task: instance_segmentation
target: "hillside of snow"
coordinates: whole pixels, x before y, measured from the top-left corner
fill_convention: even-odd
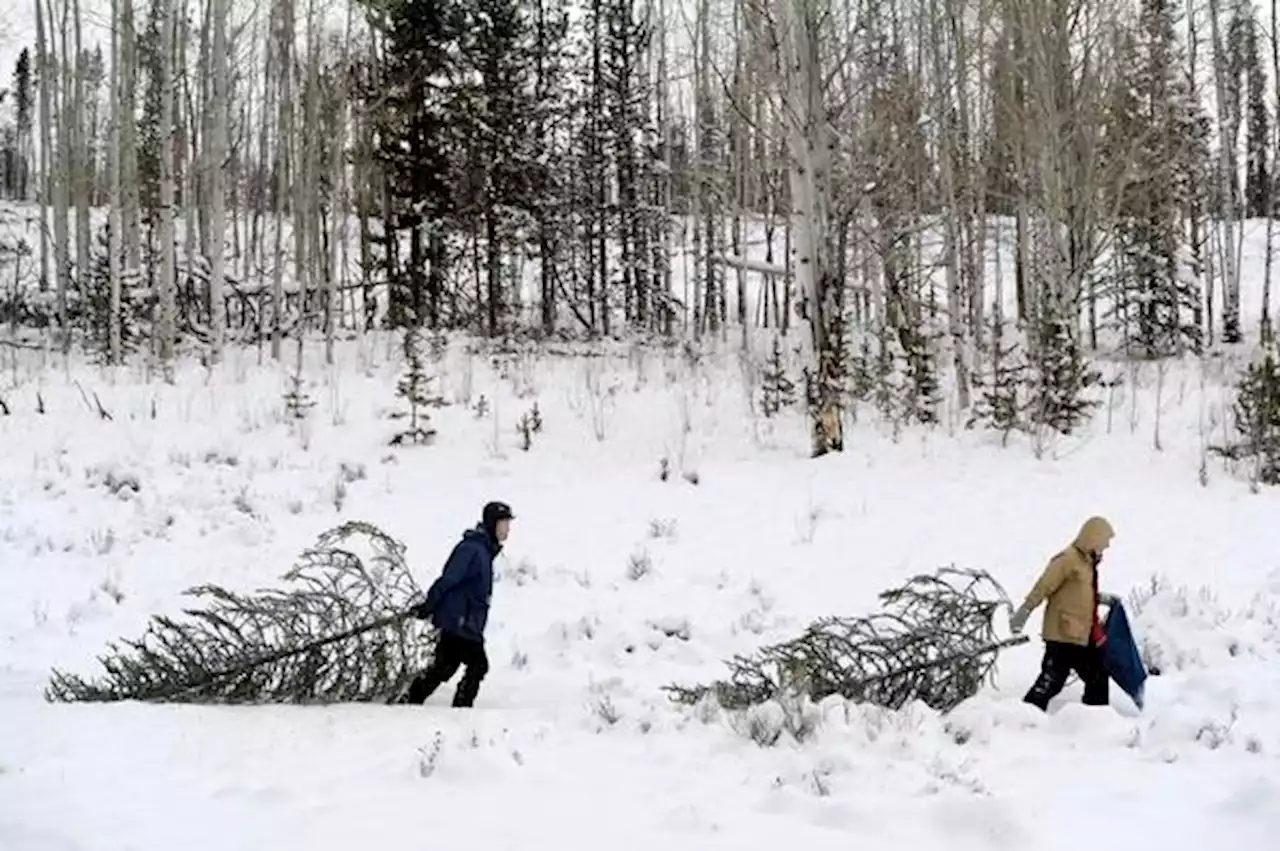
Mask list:
[[[848,429],[846,453],[813,462],[799,409],[766,420],[739,355],[615,348],[605,358],[528,352],[496,359],[457,339],[434,369],[448,406],[436,413],[434,447],[389,449],[395,383],[403,364],[396,338],[378,335],[344,342],[331,369],[310,343],[304,373],[313,407],[304,423],[287,422],[283,399],[290,370],[237,349],[215,370],[186,363],[171,387],[138,366],[109,370],[39,352],[0,348],[0,392],[10,409],[0,428],[0,849],[22,851],[399,847],[505,849],[742,849],[846,843],[868,848],[1072,850],[1092,840],[1134,849],[1271,849],[1280,826],[1280,490],[1252,493],[1246,480],[1203,451],[1222,431],[1233,371],[1223,360],[1130,368],[1088,428],[1035,460],[1029,446],[954,426],[896,432],[864,411]],[[449,709],[450,683],[424,706],[244,707],[48,704],[41,696],[52,667],[92,675],[109,641],[137,636],[153,613],[180,614],[183,588],[210,581],[243,591],[272,585],[317,535],[347,519],[367,519],[401,540],[424,588],[487,499],[508,500],[519,518],[499,564],[488,642],[492,669],[473,711]],[[816,616],[869,613],[880,590],[943,565],[987,569],[1019,600],[1045,563],[1092,513],[1107,515],[1119,532],[1102,568],[1104,588],[1127,596],[1145,654],[1160,665],[1141,713],[1113,685],[1111,709],[1080,707],[1077,682],[1043,715],[1020,702],[1039,665],[1038,612],[1030,643],[1002,654],[995,683],[945,717],[919,705],[893,712],[831,700],[817,707],[814,732],[761,748],[741,718],[675,707],[660,688],[721,677],[726,657],[794,636]],[[544,424],[526,453],[514,426],[536,402]]]

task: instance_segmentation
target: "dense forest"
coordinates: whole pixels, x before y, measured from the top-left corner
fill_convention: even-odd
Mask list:
[[[841,410],[856,396],[909,421],[933,422],[944,386],[975,419],[1009,430],[1030,422],[1066,433],[1087,413],[1096,357],[1164,359],[1273,336],[1271,233],[1276,205],[1280,53],[1274,0],[1267,19],[1251,1],[1074,0],[356,0],[343,4],[280,0],[237,9],[227,0],[114,0],[91,16],[78,0],[34,0],[35,42],[21,51],[0,104],[0,187],[24,238],[0,240],[0,320],[119,362],[137,350],[168,364],[187,346],[216,361],[226,345],[259,342],[281,359],[286,338],[322,333],[330,358],[336,336],[375,328],[461,330],[498,340],[634,338],[756,345],[762,331],[801,360],[815,455],[842,448]],[[1258,324],[1241,320],[1242,239],[1253,226],[1265,227],[1267,248]]]

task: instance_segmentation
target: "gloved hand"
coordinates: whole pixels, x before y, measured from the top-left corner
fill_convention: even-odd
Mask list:
[[[423,601],[411,607],[408,611],[412,617],[425,620],[430,618],[432,612],[427,602]]]
[[[1010,631],[1015,635],[1021,635],[1030,614],[1019,607],[1010,617],[1009,622]]]

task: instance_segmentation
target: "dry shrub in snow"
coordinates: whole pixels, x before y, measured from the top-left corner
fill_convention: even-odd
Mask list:
[[[1133,618],[1140,653],[1149,672],[1154,676],[1180,670],[1212,667],[1244,656],[1280,660],[1280,604],[1273,595],[1260,595],[1247,607],[1233,611],[1221,604],[1211,588],[1193,589],[1172,586],[1161,577],[1153,577],[1149,584],[1130,593],[1128,606]]]

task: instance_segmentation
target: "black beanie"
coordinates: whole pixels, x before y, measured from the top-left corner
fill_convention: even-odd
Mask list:
[[[503,502],[489,502],[484,506],[482,514],[482,524],[486,530],[492,534],[496,527],[497,522],[504,519],[510,520],[515,519],[511,509],[509,505]]]

